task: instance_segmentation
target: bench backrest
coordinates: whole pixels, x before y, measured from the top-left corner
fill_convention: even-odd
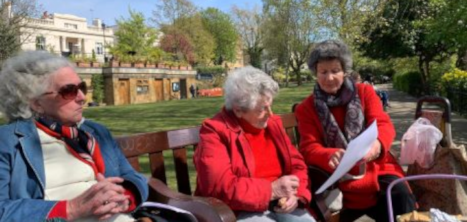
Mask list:
[[[149,163],[149,168],[152,177],[157,178],[167,184],[167,177],[164,162],[164,152],[168,152],[172,151],[178,189],[179,192],[190,195],[192,194],[190,182],[189,171],[187,161],[193,161],[187,158],[187,149],[195,149],[199,141],[199,126],[189,128],[157,132],[153,132],[119,137],[116,138],[117,142],[130,163],[137,171],[141,171],[140,156],[148,155]],[[295,127],[297,123],[293,113],[288,113],[284,114],[280,114],[285,129],[292,143],[296,145],[298,140],[295,135]]]

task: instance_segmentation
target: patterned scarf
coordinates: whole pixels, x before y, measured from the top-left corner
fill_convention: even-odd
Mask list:
[[[36,126],[51,136],[64,141],[68,150],[77,158],[92,167],[96,176],[98,173],[105,174],[105,165],[100,150],[99,145],[96,140],[91,134],[80,129],[76,126],[69,127],[67,126],[63,126],[59,123],[48,119],[39,117],[40,118],[36,118]]]
[[[321,121],[321,124],[325,133],[325,142],[327,147],[333,147],[346,149],[349,142],[363,131],[364,125],[364,117],[361,105],[361,102],[358,95],[356,84],[346,77],[345,78],[341,88],[337,94],[337,96],[329,95],[320,89],[319,84],[316,84],[314,89],[315,105],[319,117]],[[329,107],[343,106],[344,104],[347,108],[346,111],[344,132],[341,131],[338,124],[329,109]]]

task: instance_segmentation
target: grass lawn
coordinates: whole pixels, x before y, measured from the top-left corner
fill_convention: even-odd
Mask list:
[[[154,131],[158,131],[181,128],[200,125],[204,119],[211,117],[220,110],[223,104],[223,96],[216,98],[200,98],[185,100],[177,100],[146,104],[129,105],[121,106],[95,107],[86,108],[84,115],[86,118],[100,123],[108,127],[114,136],[125,135]],[[283,113],[290,112],[293,104],[302,101],[305,97],[311,93],[314,84],[310,83],[297,87],[282,88],[279,94],[274,101],[273,110],[276,113]],[[172,153],[166,152],[164,155],[166,160],[165,165],[168,173],[167,176],[168,183],[171,188],[176,188],[174,166],[172,160]],[[149,166],[147,157],[140,159],[143,173],[148,175]],[[190,180],[192,184],[192,189],[194,188],[195,178],[194,168],[192,162],[188,161],[191,172],[192,171]],[[188,158],[191,160],[192,154],[192,149],[188,153]],[[0,124],[4,124],[5,120],[0,117]]]

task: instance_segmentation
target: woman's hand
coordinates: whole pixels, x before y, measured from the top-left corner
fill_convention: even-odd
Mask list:
[[[272,182],[271,187],[272,185],[272,193],[271,200],[279,199],[280,198],[284,197],[288,197],[297,193],[297,189],[299,186],[299,178],[294,175],[285,175],[287,176],[283,176]]]
[[[329,161],[329,167],[332,169],[336,169],[340,162],[345,152],[345,150],[344,149],[340,149],[333,154],[332,155]]]
[[[298,199],[295,195],[291,195],[291,196],[287,198],[285,203],[280,205],[279,207],[279,205],[274,208],[274,211],[278,213],[282,213],[285,214],[290,213],[296,209],[298,205]]]
[[[376,159],[380,156],[381,150],[381,144],[379,140],[375,140],[373,143],[371,148],[368,153],[364,156],[363,161],[368,162],[372,161]]]
[[[101,219],[106,219],[117,213],[124,212],[122,210],[128,207],[120,207],[120,204],[128,203],[128,198],[124,194],[124,188],[117,183],[123,183],[123,179],[118,177],[113,177],[105,178],[100,174],[98,174],[97,179],[98,182],[91,187],[82,194],[71,200],[67,201],[67,220],[73,220],[93,215]]]

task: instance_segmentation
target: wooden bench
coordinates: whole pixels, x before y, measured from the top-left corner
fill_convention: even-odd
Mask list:
[[[189,170],[187,161],[193,161],[187,158],[187,153],[189,149],[194,149],[199,141],[199,126],[190,128],[148,133],[117,137],[117,142],[132,166],[138,171],[141,171],[140,156],[147,155],[149,159],[149,166],[151,174],[149,181],[149,185],[150,191],[148,201],[154,201],[172,205],[192,212],[200,222],[214,222],[218,221],[227,222],[236,221],[235,215],[229,207],[221,201],[217,199],[192,196],[192,189],[190,183]],[[178,192],[172,190],[167,187],[167,178],[165,166],[164,152],[172,152],[175,169]],[[281,114],[284,127],[293,144],[297,144],[298,141],[295,135],[296,120],[293,113]]]

